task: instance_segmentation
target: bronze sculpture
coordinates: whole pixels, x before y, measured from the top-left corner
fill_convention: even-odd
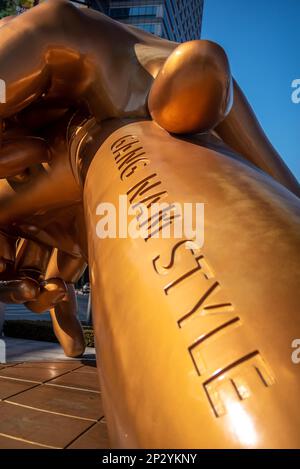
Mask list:
[[[299,326],[297,288],[299,281],[299,186],[263,133],[238,85],[232,80],[228,60],[222,48],[208,41],[194,41],[180,46],[118,23],[96,12],[78,10],[65,1],[48,2],[5,24],[0,31],[0,72],[7,85],[7,102],[0,105],[0,115],[3,121],[0,173],[2,178],[0,191],[1,259],[3,284],[0,299],[26,302],[32,310],[40,311],[50,305],[57,309],[56,318],[64,318],[63,304],[69,312],[66,321],[70,333],[64,334],[64,324],[57,326],[63,344],[66,337],[81,350],[80,331],[75,329],[72,305],[63,280],[70,286],[88,260],[93,291],[94,323],[103,396],[112,445],[119,447],[292,447],[299,445],[299,373],[290,358],[290,346]],[[98,203],[110,202],[117,206],[119,194],[126,194],[130,204],[163,200],[170,204],[174,202],[205,202],[205,246],[185,249],[187,239],[99,239],[96,234]],[[16,247],[17,239],[25,239],[22,247]]]

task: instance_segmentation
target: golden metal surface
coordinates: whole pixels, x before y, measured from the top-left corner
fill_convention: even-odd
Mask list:
[[[230,447],[300,447],[299,433],[300,415],[298,409],[300,385],[298,368],[291,360],[291,343],[300,326],[298,310],[300,273],[299,264],[300,239],[299,235],[300,215],[299,199],[272,179],[233,154],[229,155],[215,145],[206,148],[199,143],[172,137],[151,121],[124,126],[111,134],[98,151],[89,168],[84,189],[84,197],[88,234],[90,275],[93,291],[102,292],[93,296],[94,325],[96,334],[108,426],[114,445],[118,447],[211,448]],[[205,205],[205,239],[203,248],[193,251],[185,248],[184,239],[99,239],[94,228],[101,217],[95,215],[98,204],[105,201],[118,206],[118,194],[135,195],[132,204],[165,191],[163,201],[168,203],[204,201]],[[149,164],[122,181],[112,150],[121,140],[138,141],[145,151]]]
[[[194,41],[179,45],[116,22],[95,11],[77,9],[68,2],[58,0],[47,2],[4,24],[0,31],[0,78],[6,82],[6,103],[0,104],[0,117],[3,121],[0,155],[0,267],[1,271],[0,300],[24,302],[38,313],[50,307],[55,332],[67,354],[73,356],[82,353],[84,347],[81,328],[77,319],[73,283],[77,280],[88,260],[93,291],[93,317],[106,415],[111,441],[116,447],[299,447],[299,373],[291,358],[291,344],[299,327],[299,220],[300,214],[299,185],[266,137],[245,97],[231,75],[229,63],[223,48],[209,41]],[[99,239],[96,234],[98,203],[113,202],[117,207],[118,197],[127,193],[137,202],[147,193],[166,202],[205,203],[205,239],[203,248],[185,249],[186,239]],[[124,166],[117,165],[116,154],[122,140],[128,151],[136,152],[135,140],[142,149],[144,158],[126,162],[130,155],[123,148]]]

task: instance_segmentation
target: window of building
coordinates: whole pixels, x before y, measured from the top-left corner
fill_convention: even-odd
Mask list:
[[[110,12],[110,16],[113,18],[123,19],[124,18],[128,18],[134,16],[152,16],[156,17],[158,12],[157,6],[145,6],[143,7],[139,7],[117,8],[111,8]]]

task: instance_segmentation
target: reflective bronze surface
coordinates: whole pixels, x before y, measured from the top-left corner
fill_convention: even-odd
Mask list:
[[[23,302],[37,314],[50,307],[55,332],[68,355],[79,355],[84,349],[81,327],[77,319],[73,285],[88,261],[93,292],[93,317],[105,409],[111,441],[116,447],[299,447],[299,373],[291,358],[291,344],[299,327],[299,222],[300,216],[299,185],[265,136],[241,90],[231,76],[229,63],[223,48],[209,41],[194,41],[180,45],[163,40],[131,27],[120,24],[94,11],[76,9],[68,1],[49,1],[6,23],[0,28],[0,74],[7,84],[7,100],[0,108],[3,123],[0,156],[0,247],[1,269],[0,300]],[[118,203],[118,196],[128,194],[131,203],[142,200],[145,194],[169,203],[200,202],[205,204],[205,240],[202,248],[185,249],[186,239],[99,239],[96,234],[98,203],[106,202]],[[137,150],[136,144],[143,150],[143,159],[132,159]]]
[[[298,447],[300,416],[298,411],[299,371],[291,359],[291,343],[299,328],[299,282],[300,214],[299,199],[268,176],[216,144],[202,146],[201,136],[197,142],[174,138],[151,121],[124,126],[112,133],[98,151],[88,171],[84,189],[84,200],[87,220],[90,270],[93,291],[102,291],[93,295],[94,320],[102,379],[102,390],[110,432],[117,447],[186,447],[190,448],[253,447]],[[95,214],[98,203],[105,201],[118,205],[118,194],[135,195],[132,204],[163,191],[165,203],[203,201],[205,205],[205,239],[203,249],[187,250],[183,239],[99,239],[94,227],[101,218]],[[112,150],[120,140],[130,143],[130,135],[144,148],[149,164],[128,178],[121,179]],[[135,371],[129,380],[126,375],[129,369]]]

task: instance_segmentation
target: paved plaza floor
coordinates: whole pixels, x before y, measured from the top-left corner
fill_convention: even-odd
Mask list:
[[[88,349],[82,359],[67,359],[63,354],[58,344],[2,337],[5,343],[7,355],[7,363],[0,364],[0,449],[17,449],[104,449],[109,448],[109,444],[101,399],[94,349]]]

